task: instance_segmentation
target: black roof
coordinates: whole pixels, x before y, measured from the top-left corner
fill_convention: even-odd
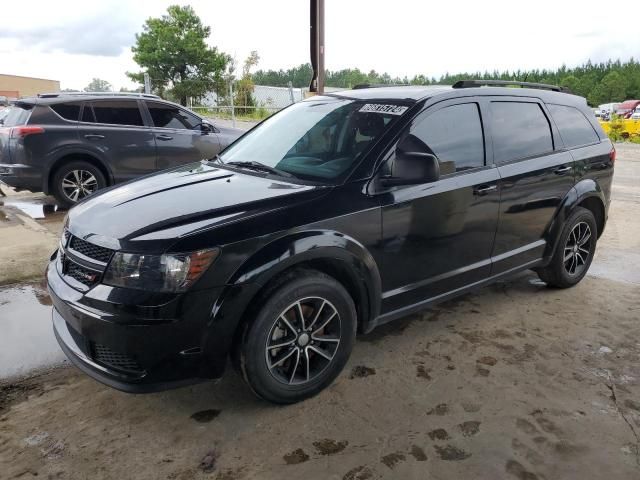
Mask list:
[[[444,85],[433,85],[431,86],[391,86],[367,88],[362,88],[326,93],[324,94],[329,96],[363,100],[372,100],[381,101],[394,100],[414,103],[418,101],[436,97],[444,99],[452,97],[475,96],[518,96],[539,98],[548,103],[557,103],[584,107],[587,103],[584,98],[569,93],[540,88],[512,88],[504,86],[466,86],[456,88]]]

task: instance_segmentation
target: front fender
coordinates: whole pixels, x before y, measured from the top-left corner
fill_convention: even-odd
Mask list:
[[[337,262],[350,277],[352,285],[357,288],[360,302],[361,330],[366,333],[374,326],[373,321],[379,314],[381,299],[381,281],[376,262],[366,248],[356,240],[339,232],[323,230],[313,230],[294,233],[277,239],[267,244],[257,251],[236,270],[227,283],[225,289],[212,308],[210,326],[203,343],[204,356],[220,360],[228,355],[232,347],[231,338],[235,338],[240,323],[252,302],[266,284],[284,271],[296,266],[317,262]]]
[[[338,261],[352,274],[353,278],[362,289],[361,293],[369,305],[367,318],[363,319],[367,322],[378,315],[380,306],[381,290],[381,281],[376,262],[365,246],[353,238],[338,232],[327,230],[316,230],[299,232],[280,238],[266,245],[256,253],[238,269],[230,279],[229,284],[254,283],[265,285],[273,278],[282,272],[296,265],[316,261]]]

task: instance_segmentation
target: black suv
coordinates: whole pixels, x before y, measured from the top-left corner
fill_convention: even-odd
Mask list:
[[[180,106],[160,99],[153,95],[136,94],[60,93],[22,99],[15,102],[0,122],[0,181],[17,188],[53,194],[61,205],[70,206],[99,189],[159,170],[213,157],[239,136],[240,130],[218,127],[194,113]]]
[[[92,196],[69,211],[58,251],[52,256],[47,273],[55,333],[64,352],[82,371],[115,388],[136,392],[155,390],[199,379],[220,378],[230,356],[255,394],[281,404],[301,400],[325,388],[345,366],[358,332],[365,333],[380,325],[525,269],[533,269],[552,287],[571,287],[585,276],[607,218],[615,152],[584,99],[538,83],[521,85],[528,88],[478,87],[489,82],[465,81],[450,87],[392,87],[359,89],[310,98],[272,116],[226,149],[218,158],[173,169]]]

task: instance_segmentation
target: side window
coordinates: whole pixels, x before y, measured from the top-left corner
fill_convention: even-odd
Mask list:
[[[169,105],[151,102],[146,103],[155,127],[182,129],[192,129],[201,123],[201,120],[197,117],[177,107]]]
[[[77,122],[79,118],[80,112],[81,102],[70,102],[68,103],[64,103],[52,105],[50,106],[52,110],[65,120],[73,121]]]
[[[491,102],[491,131],[493,139],[494,161],[500,163],[547,153],[553,151],[553,141],[549,122],[539,104],[535,103],[513,102]]]
[[[484,166],[485,162],[485,153],[483,133],[479,109],[477,103],[468,103],[445,107],[428,116],[411,128],[408,137],[401,141],[401,148],[416,139],[427,147],[439,159],[441,175],[444,175]]]
[[[566,147],[569,148],[596,143],[600,140],[597,134],[590,123],[581,111],[573,107],[549,104],[547,106],[557,126]]]
[[[136,101],[118,100],[110,100],[108,101],[98,101],[92,102],[93,109],[95,116],[96,123],[119,125],[136,126],[144,126],[142,116]]]

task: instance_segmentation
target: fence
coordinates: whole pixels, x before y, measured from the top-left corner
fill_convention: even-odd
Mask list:
[[[261,120],[286,107],[301,100],[305,97],[305,89],[289,87],[278,87],[258,85],[253,85],[252,89],[243,88],[242,82],[225,82],[196,102],[189,98],[189,107],[194,111],[204,116],[212,116],[236,120]]]

